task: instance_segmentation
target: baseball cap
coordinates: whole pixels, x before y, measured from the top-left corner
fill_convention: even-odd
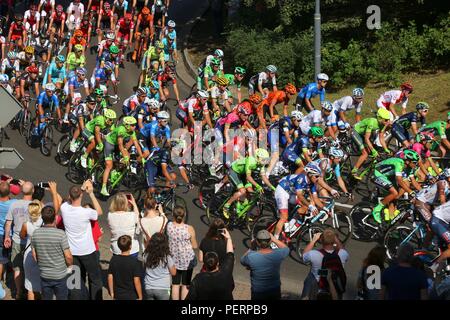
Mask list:
[[[258,240],[270,240],[271,238],[270,233],[266,230],[259,230],[256,236],[257,241]]]

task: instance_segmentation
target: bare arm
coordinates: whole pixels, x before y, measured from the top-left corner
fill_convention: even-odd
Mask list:
[[[114,291],[113,280],[113,276],[112,274],[108,274],[108,288],[110,296],[114,299]]]
[[[140,277],[134,277],[133,279],[135,288],[136,290],[137,296],[138,294],[138,299],[136,300],[141,300],[143,299],[143,295],[142,290],[141,281]]]
[[[196,238],[196,234],[194,228],[191,226],[189,226],[189,232],[191,236],[191,241],[190,239],[193,249],[197,249],[198,248],[198,244]]]
[[[64,249],[64,255],[65,261],[67,266],[69,267],[73,265],[73,257],[71,253],[70,249],[66,249],[65,251]]]

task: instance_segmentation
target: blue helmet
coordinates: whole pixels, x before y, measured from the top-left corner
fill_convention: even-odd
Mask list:
[[[314,176],[320,176],[322,173],[322,171],[318,165],[314,163],[311,162],[307,164],[304,169],[307,174]]]
[[[151,88],[159,90],[160,88],[159,82],[155,80],[153,80],[150,84],[150,86]]]

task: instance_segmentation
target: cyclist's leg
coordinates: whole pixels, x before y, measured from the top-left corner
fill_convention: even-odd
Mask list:
[[[236,191],[230,199],[225,203],[224,207],[229,209],[231,205],[240,198],[246,195],[246,190],[244,184],[239,176],[234,170],[230,169],[229,172],[229,178],[233,185],[235,186],[237,191]]]
[[[280,185],[278,185],[275,191],[275,198],[278,212],[279,212],[280,217],[275,228],[274,232],[274,236],[278,239],[279,235],[280,234],[285,223],[287,222],[288,218],[288,209],[290,194],[283,189]]]
[[[373,211],[374,219],[379,223],[381,223],[381,212],[384,207],[389,206],[389,204],[397,198],[398,192],[391,181],[387,177],[376,170],[375,169],[373,182],[376,186],[382,188],[380,189],[388,190],[388,195],[384,197],[382,201],[376,205]]]
[[[399,125],[395,124],[394,124],[391,131],[392,135],[395,137],[397,141],[403,145],[403,147],[408,148],[410,144],[409,139],[409,135],[405,129]]]
[[[362,138],[355,130],[351,130],[351,133],[350,131],[352,141],[357,147],[361,152],[361,154],[358,159],[353,169],[352,170],[352,175],[353,173],[355,177],[356,176],[359,169],[362,164],[366,161],[368,157],[368,153],[364,144],[364,140]]]
[[[113,155],[115,148],[115,146],[111,144],[107,141],[105,141],[104,151],[105,161],[105,168],[104,173],[102,179],[102,187],[101,194],[108,196],[109,194],[106,188],[110,173],[112,169],[113,165]]]

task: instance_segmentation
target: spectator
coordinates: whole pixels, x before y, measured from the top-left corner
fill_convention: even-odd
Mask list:
[[[220,262],[219,255],[213,251],[208,251],[205,253],[204,260],[206,270],[196,275],[192,282],[186,300],[233,300],[233,296],[232,294],[234,287],[233,277],[234,255],[233,245],[231,236],[227,229],[223,229],[223,236],[226,240],[226,255],[223,263]]]
[[[319,233],[314,234],[313,238],[309,244],[305,248],[303,254],[303,261],[307,264],[311,264],[311,270],[304,282],[303,290],[301,296],[302,299],[308,298],[310,300],[316,299],[315,295],[319,290],[319,284],[320,278],[319,274],[319,269],[322,269],[325,255],[329,255],[327,259],[331,259],[343,267],[348,260],[349,256],[348,252],[344,249],[342,244],[332,228],[328,229],[324,230],[323,235]],[[342,295],[345,288],[345,284],[341,284],[344,288],[339,289],[335,282],[334,283],[340,299],[342,299]],[[322,248],[319,250],[313,249],[316,244],[320,239],[322,243]]]
[[[438,274],[434,283],[433,291],[433,298],[437,300],[450,300],[450,265],[445,266],[445,272],[441,273],[438,273]]]
[[[116,300],[142,300],[141,273],[142,275],[141,264],[135,257],[131,256],[132,244],[132,238],[128,235],[121,235],[117,241],[117,246],[121,251],[121,255],[113,255],[113,256],[110,262],[108,273],[108,287],[111,297]]]
[[[424,272],[413,267],[412,264],[414,257],[414,248],[408,244],[404,244],[399,247],[397,253],[397,264],[388,268],[382,273],[381,282],[381,291],[380,296],[382,300],[425,300],[428,298],[427,289],[428,287],[427,278]]]
[[[225,228],[224,220],[217,218],[211,223],[208,231],[204,239],[201,241],[199,249],[199,260],[202,264],[203,262],[204,253],[210,252],[214,252],[218,255],[219,259],[219,264],[222,266],[227,256],[227,244],[228,242],[225,238],[222,232]],[[205,266],[203,266],[202,271],[205,271]]]
[[[9,211],[10,206],[17,200],[9,198],[10,190],[10,186],[9,182],[5,181],[1,181],[0,184],[0,281],[3,275],[4,267],[9,261],[9,249],[4,247],[4,242],[5,236],[4,227],[8,211]],[[1,280],[0,285],[1,287]]]
[[[101,239],[103,234],[103,230],[100,226],[98,222],[98,220],[94,221],[91,221],[91,226],[93,237],[94,242],[96,250],[97,259],[100,263],[100,255],[99,246],[99,242]],[[82,206],[85,208],[95,209],[93,205],[89,203],[85,204]]]
[[[281,291],[280,268],[282,262],[289,254],[289,248],[282,242],[274,237],[271,233],[266,230],[260,230],[256,236],[256,241],[252,244],[254,248],[249,249],[241,258],[241,264],[245,266],[251,271],[250,275],[251,279],[251,300],[277,300],[281,299]],[[270,247],[271,242],[278,246],[275,250]]]
[[[91,227],[91,221],[97,220],[98,216],[102,214],[102,210],[100,205],[94,194],[94,190],[91,182],[87,179],[81,187],[77,186],[72,186],[69,191],[69,202],[66,202],[61,205],[61,214],[73,258],[74,265],[79,266],[81,273],[81,280],[84,287],[85,280],[85,274],[88,273],[90,299],[95,300],[102,300],[102,280],[100,264],[97,258],[96,250]],[[82,208],[83,192],[88,194],[95,209],[86,208]],[[73,288],[70,293],[70,298],[74,300],[81,300],[83,296],[81,288]]]
[[[169,245],[167,237],[163,233],[157,232],[153,234],[148,243],[144,253],[145,269],[145,277],[144,281],[147,300],[170,300],[171,277],[176,275],[177,271],[172,257],[170,253]]]
[[[195,232],[193,227],[184,223],[185,213],[185,208],[178,206],[174,208],[173,215],[174,221],[169,222],[167,226],[167,233],[169,241],[169,246],[171,254],[174,260],[175,266],[177,270],[176,274],[172,279],[172,300],[184,300],[188,293],[188,287],[191,281],[193,270],[197,263],[197,259],[194,250],[198,248]]]
[[[28,300],[35,300],[40,298],[41,293],[40,272],[39,267],[35,260],[33,259],[31,247],[31,237],[36,229],[40,228],[44,224],[41,216],[42,204],[39,200],[34,200],[28,205],[29,221],[23,224],[20,233],[21,239],[27,239],[26,248],[24,252],[24,259],[23,263],[25,280],[25,288],[28,292]]]
[[[14,272],[14,280],[16,291],[16,296],[20,297],[23,295],[24,285],[23,254],[28,239],[20,239],[20,232],[22,228],[22,225],[28,221],[28,205],[32,200],[32,196],[34,192],[34,187],[32,183],[27,181],[22,184],[22,188],[23,198],[14,202],[10,207],[6,218],[5,231],[5,237],[4,244],[5,248],[11,248],[11,261]],[[10,236],[11,228],[13,232],[12,239]]]
[[[143,239],[143,244],[144,250],[146,247],[149,240],[155,233],[159,232],[159,233],[163,232],[165,228],[168,221],[164,214],[157,208],[158,204],[151,194],[147,194],[144,201],[144,209],[145,207],[144,217],[140,221],[140,226],[142,231]]]
[[[134,198],[131,194],[118,193],[114,196],[110,206],[108,216],[108,222],[111,232],[111,252],[116,255],[121,255],[121,251],[118,245],[118,238],[123,235],[128,235],[132,238],[131,256],[137,258],[139,253],[139,242],[137,236],[139,232],[139,211]],[[128,210],[132,204],[133,211]]]
[[[42,210],[41,214],[44,225],[34,231],[31,241],[32,250],[32,254],[39,267],[40,271],[42,295],[42,300],[52,300],[54,294],[57,300],[66,300],[68,296],[67,279],[67,268],[72,266],[73,262],[73,258],[69,246],[68,239],[64,231],[56,228],[56,215],[55,210],[52,206],[45,206]]]
[[[364,259],[363,263],[362,268],[359,273],[357,282],[358,292],[359,297],[364,300],[379,300],[380,296],[380,289],[373,288],[372,290],[367,287],[367,278],[368,280],[367,268],[370,266],[377,266],[382,272],[385,268],[386,254],[386,249],[382,246],[377,245],[369,252],[368,256]]]

